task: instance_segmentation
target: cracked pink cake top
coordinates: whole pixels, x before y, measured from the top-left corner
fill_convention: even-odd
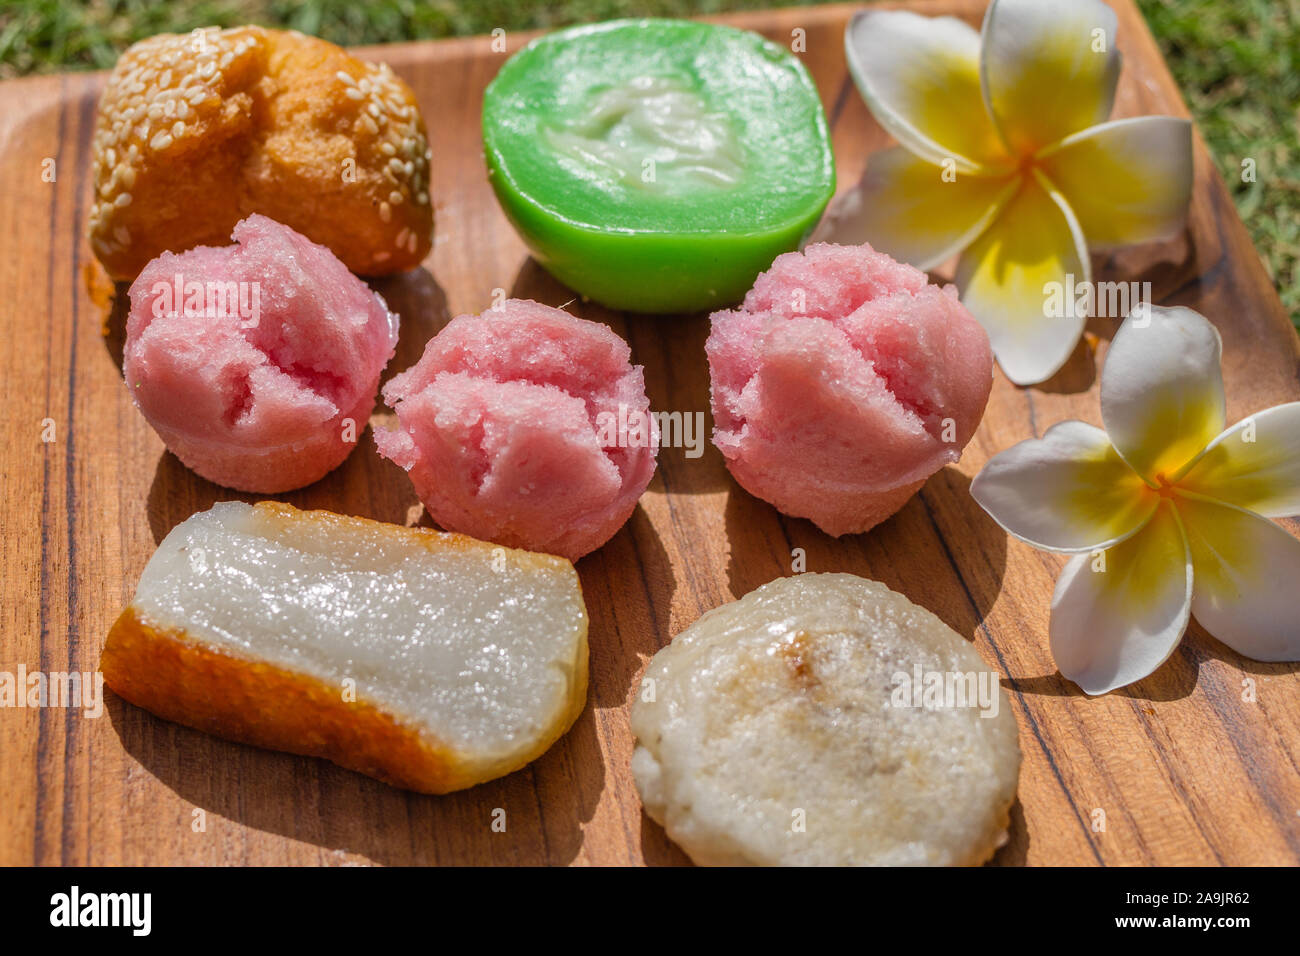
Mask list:
[[[328,250],[265,216],[253,215],[234,227],[235,246],[199,247],[180,254],[165,253],[150,263],[132,285],[124,364],[128,385],[152,422],[238,444],[266,445],[297,441],[307,432],[374,395],[379,375],[397,340],[397,324],[380,297],[347,270]]]
[[[267,453],[277,449],[320,458],[321,474],[338,464],[348,451],[337,444],[343,418],[355,417],[357,433],[365,428],[382,369],[393,353],[398,323],[381,298],[347,270],[330,251],[271,219],[255,214],[235,226],[231,247],[199,247],[179,254],[165,253],[147,265],[132,285],[123,371],[134,401],[171,449],[198,473],[237,488],[250,485],[239,477],[240,452]],[[253,474],[251,490],[270,491],[278,481],[271,475]],[[311,461],[285,468],[285,481],[318,469]],[[265,459],[248,466],[256,473],[269,465]]]
[[[716,443],[740,484],[786,513],[810,518],[834,534],[863,529],[898,507],[897,492],[957,460],[980,420],[991,388],[992,358],[986,333],[960,303],[953,288],[931,285],[923,273],[864,246],[811,245],[803,252],[780,255],[758,279],[739,309],[714,313],[707,343]],[[882,495],[878,508],[871,504],[872,495]]]
[[[458,316],[431,341],[419,363],[386,384],[383,398],[398,413],[399,429],[375,432],[379,451],[407,470],[430,515],[445,528],[504,544],[576,558],[603,544],[629,516],[655,469],[655,439],[641,367],[630,365],[630,347],[608,327],[532,301],[509,300],[479,316]]]

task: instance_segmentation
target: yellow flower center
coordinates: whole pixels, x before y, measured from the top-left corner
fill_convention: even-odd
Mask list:
[[[1154,476],[1159,486],[1155,489],[1156,493],[1162,497],[1171,499],[1176,497],[1176,485],[1168,480],[1163,472],[1159,472]]]

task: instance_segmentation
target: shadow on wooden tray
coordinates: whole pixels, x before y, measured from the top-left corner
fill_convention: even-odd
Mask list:
[[[640,836],[640,845],[642,857],[647,866],[693,866],[692,860],[675,844],[671,841],[662,827],[647,815],[643,809]]]
[[[802,570],[812,572],[850,572],[880,582],[940,617],[947,625],[970,640],[1000,592],[1006,561],[1006,533],[984,512],[969,494],[970,479],[950,465],[934,475],[897,514],[864,534],[830,537],[807,520],[786,517],[733,483],[725,511],[731,554],[728,570],[731,592],[738,597],[776,578]]]
[[[628,521],[606,545],[576,562],[589,615],[589,635],[590,705],[601,708],[621,708],[630,702],[634,680],[644,665],[670,639],[668,618],[677,584],[668,554],[643,507],[639,504]],[[639,592],[639,599],[624,597]]]
[[[1010,809],[1007,841],[985,865],[990,866],[1024,866],[1028,857],[1029,837],[1023,808],[1018,795]]]
[[[407,370],[420,359],[429,340],[444,328],[451,318],[444,290],[426,269],[418,268],[401,274],[367,280],[370,287],[382,296],[390,309],[400,317],[399,339],[394,356],[388,363],[381,377],[381,385],[400,372]]]
[[[264,864],[317,862],[297,855],[236,860],[200,842],[213,839],[226,848],[242,845],[238,831],[226,827],[226,821],[388,865],[545,865],[571,862],[582,846],[582,825],[591,819],[606,782],[592,707],[588,707],[567,734],[535,762],[511,775],[453,794],[430,796],[397,789],[323,760],[270,751],[231,742],[155,717],[110,694],[106,702],[110,721],[125,751],[188,805],[206,812],[206,832],[192,833],[193,813],[183,812],[174,824],[195,844],[192,852],[182,846],[176,857],[197,862],[236,862]],[[504,819],[504,832],[492,825]]]
[[[1241,655],[1212,636],[1193,618],[1181,642],[1170,658],[1145,679],[1111,692],[1111,696],[1130,698],[1135,704],[1176,701],[1192,695],[1201,679],[1206,665],[1216,661],[1227,665],[1229,684],[1213,691],[1212,696],[1250,701],[1259,691],[1258,685],[1271,677],[1297,673],[1300,669],[1300,662],[1260,662]],[[1046,675],[1003,679],[1003,686],[1010,692],[1043,696],[1080,697],[1086,696],[1079,687],[1058,671]],[[1149,716],[1154,716],[1155,710],[1142,709]]]
[[[147,513],[153,538],[157,544],[179,523],[221,501],[237,500],[253,503],[269,499],[280,500],[304,510],[320,509],[402,525],[429,522],[421,514],[422,508],[409,479],[399,467],[376,453],[369,427],[358,436],[358,446],[342,464],[317,482],[295,491],[273,495],[244,493],[209,482],[193,473],[171,453],[164,451],[159,457],[147,499]]]

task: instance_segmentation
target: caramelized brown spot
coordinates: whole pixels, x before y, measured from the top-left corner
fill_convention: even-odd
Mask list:
[[[805,630],[798,630],[792,638],[779,644],[778,651],[789,670],[792,681],[805,689],[809,688],[819,683],[817,676],[813,673],[811,636]]]

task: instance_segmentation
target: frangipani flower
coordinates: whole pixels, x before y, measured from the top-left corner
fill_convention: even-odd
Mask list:
[[[1100,694],[1147,677],[1172,654],[1193,615],[1211,634],[1244,656],[1263,661],[1300,660],[1300,542],[1268,518],[1300,514],[1300,402],[1280,405],[1252,415],[1226,430],[1218,332],[1201,315],[1189,309],[1142,306],[1127,317],[1116,333],[1103,367],[1099,397],[1105,431],[1079,421],[1066,421],[993,457],[971,484],[972,497],[1010,534],[1045,550],[1075,553],[1055,587],[1049,628],[1051,651],[1061,672],[1089,694]]]
[[[986,328],[1003,371],[1016,384],[1036,383],[1051,377],[1070,356],[1083,330],[1085,315],[1047,316],[1047,289],[1091,283],[1090,251],[1170,237],[1183,227],[1193,179],[1190,122],[1175,117],[1151,116],[1108,122],[1120,69],[1114,12],[1098,0],[991,0],[980,34],[955,17],[928,18],[909,12],[868,10],[855,15],[846,32],[846,55],[856,83],[876,119],[901,145],[873,155],[860,185],[839,204],[816,238],[843,243],[865,243],[928,271],[961,252],[956,275],[964,304]]]

